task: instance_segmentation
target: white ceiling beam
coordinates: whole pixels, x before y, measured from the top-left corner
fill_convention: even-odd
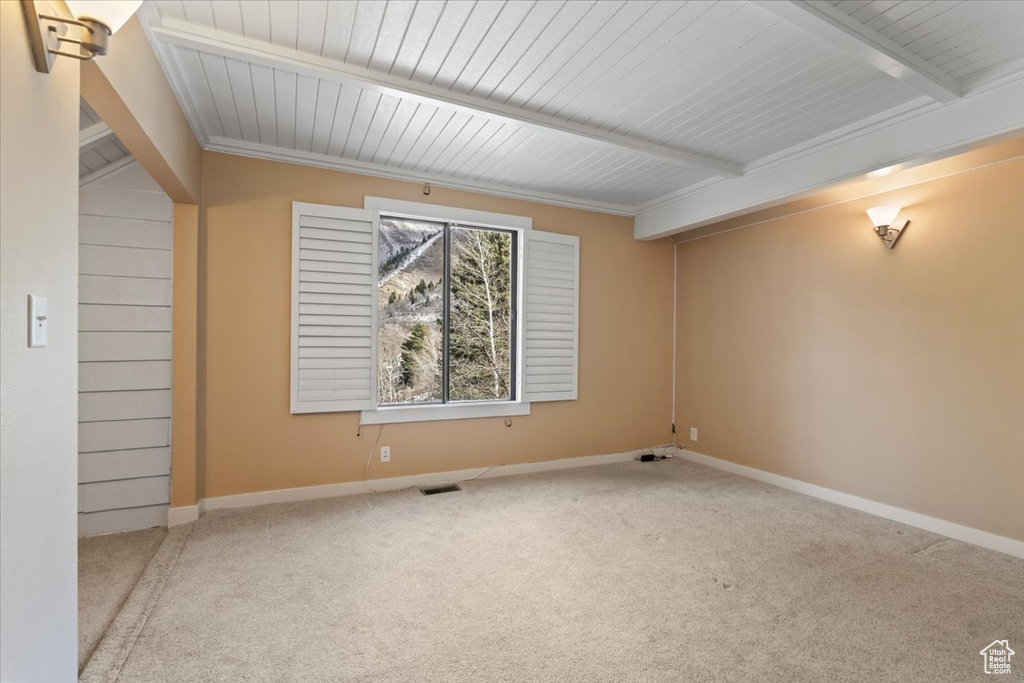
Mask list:
[[[820,0],[755,0],[759,6],[828,43],[853,55],[873,67],[911,86],[939,102],[949,103],[962,96],[961,84],[954,78],[883,35],[869,28],[827,2]]]
[[[173,20],[165,20],[162,25],[150,25],[150,33],[163,43],[288,71],[433,105],[442,104],[476,114],[483,114],[540,130],[553,131],[585,140],[609,145],[664,162],[698,168],[717,176],[733,178],[742,176],[742,167],[738,164],[675,148],[669,147],[503,104],[429,85],[283,47]]]
[[[1024,128],[1024,80],[1018,77],[992,86],[948,105],[928,104],[925,110],[917,115],[899,116],[826,145],[817,145],[806,153],[750,169],[743,178],[727,182],[721,181],[703,189],[651,203],[637,214],[634,225],[634,238],[648,240],[673,235],[796,199],[833,184],[893,165],[921,163],[968,151],[974,145],[1021,132]]]
[[[113,137],[113,133],[109,127],[104,122],[99,122],[80,130],[79,136],[80,140],[80,153],[87,151],[103,143],[109,138]]]

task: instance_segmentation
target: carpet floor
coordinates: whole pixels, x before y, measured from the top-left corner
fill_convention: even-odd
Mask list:
[[[984,681],[980,650],[998,637],[1024,653],[1024,561],[688,462],[672,460],[652,464],[630,463],[469,482],[458,492],[427,496],[412,490],[210,513],[196,522],[130,652],[109,679],[129,683],[229,681],[262,682],[467,682],[844,681]]]
[[[143,530],[83,538],[78,541],[79,655],[79,670],[83,668],[102,637],[116,616],[167,533],[167,529],[156,528]]]

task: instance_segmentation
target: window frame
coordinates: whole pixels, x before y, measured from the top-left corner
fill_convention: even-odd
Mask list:
[[[422,404],[380,404],[376,377],[379,358],[375,355],[372,388],[376,409],[361,411],[361,424],[378,424],[476,418],[522,416],[530,414],[530,402],[524,400],[523,342],[525,334],[525,301],[526,247],[533,220],[528,217],[493,213],[447,206],[374,197],[364,197],[364,208],[372,212],[374,243],[379,243],[380,216],[445,223],[457,227],[492,229],[514,233],[513,276],[515,298],[513,302],[513,332],[510,374],[512,378],[512,400],[468,401]],[[448,314],[449,259],[446,253],[445,294],[445,315]],[[379,255],[375,253],[372,262],[374,283],[379,283]],[[379,334],[379,316],[375,315],[373,332],[375,340]],[[447,333],[444,352],[447,358]],[[443,393],[447,396],[448,389],[444,386]]]

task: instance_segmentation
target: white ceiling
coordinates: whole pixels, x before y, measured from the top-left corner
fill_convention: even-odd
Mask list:
[[[80,103],[80,136],[88,136],[80,146],[80,161],[79,166],[80,178],[85,178],[96,172],[101,172],[109,168],[114,164],[123,165],[131,155],[120,141],[112,134],[93,109],[82,99]]]
[[[696,1],[406,1],[152,0],[140,15],[196,135],[207,148],[456,186],[631,214],[668,195],[725,182],[766,161],[824,144],[858,126],[901,115],[930,100],[912,80],[899,79],[820,34],[785,19],[767,3]],[[927,73],[941,72],[965,92],[1024,69],[1024,2],[848,0],[831,3],[847,17],[927,63]]]
[[[890,0],[829,0],[831,4],[869,28],[892,40],[959,81],[967,90],[983,83],[995,76],[1024,69],[1024,3],[1017,0],[990,2],[960,2],[915,0],[895,3]]]

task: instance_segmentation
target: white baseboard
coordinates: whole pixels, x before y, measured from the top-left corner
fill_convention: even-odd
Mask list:
[[[1019,558],[1024,558],[1024,542],[911,511],[761,470],[680,448],[677,454],[686,460],[742,476],[874,515]]]
[[[603,455],[585,456],[538,462],[504,465],[371,480],[257,492],[209,498],[199,501],[198,506],[171,508],[169,516],[169,526],[195,521],[199,515],[214,509],[238,508],[277,503],[292,502],[377,492],[395,491],[409,488],[462,482],[474,479],[484,479],[629,461],[635,459],[639,453],[653,451],[660,455],[672,455],[675,449],[671,446],[661,446],[634,451]],[[187,516],[186,511],[195,511],[191,517]]]
[[[167,527],[173,527],[179,525],[186,524],[197,520],[199,516],[199,504],[190,506],[172,507],[168,509],[167,518]]]

